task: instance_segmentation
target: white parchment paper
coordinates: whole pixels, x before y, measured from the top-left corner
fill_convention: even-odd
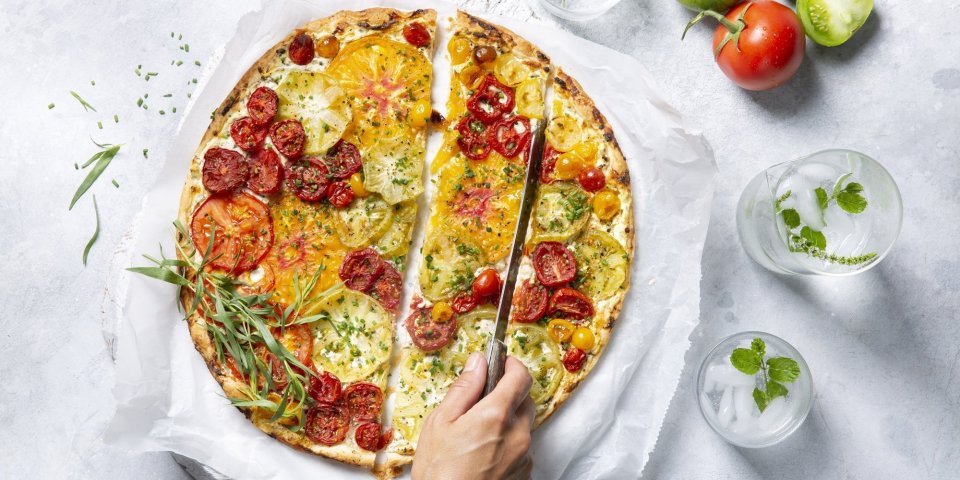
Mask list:
[[[531,41],[580,82],[611,123],[630,168],[636,225],[636,250],[631,273],[632,285],[608,346],[594,371],[549,421],[535,433],[533,451],[535,478],[638,478],[655,445],[667,409],[677,385],[691,333],[699,318],[700,260],[709,217],[716,168],[710,148],[700,136],[690,133],[677,113],[661,98],[651,77],[636,59],[538,23],[473,13],[511,29]],[[257,431],[227,400],[195,350],[176,304],[175,290],[160,282],[124,273],[114,291],[119,293],[116,387],[117,410],[105,437],[108,442],[139,451],[168,450],[195,459],[235,479],[302,478],[370,478],[368,472],[297,451]],[[360,9],[379,5],[402,9],[437,8],[441,24],[456,11],[453,5],[432,1],[328,1],[278,0],[242,18],[233,37],[210,68],[183,121],[156,186],[145,199],[136,220],[129,252],[157,254],[158,242],[169,253],[174,252],[172,221],[176,216],[179,197],[192,155],[209,123],[209,113],[218,106],[249,66],[262,54],[296,26],[342,9]],[[446,90],[445,74],[435,79],[434,108],[445,111],[436,90]],[[436,62],[446,54],[441,44]]]

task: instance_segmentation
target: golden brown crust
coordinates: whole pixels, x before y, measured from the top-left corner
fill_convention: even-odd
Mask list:
[[[405,12],[383,8],[373,8],[361,11],[341,11],[329,17],[313,21],[297,29],[266,52],[251,66],[221,104],[211,115],[211,122],[194,155],[189,173],[181,196],[178,217],[181,223],[189,228],[189,222],[194,206],[204,199],[205,195],[201,182],[200,170],[206,146],[225,130],[227,120],[241,107],[238,102],[266,79],[270,72],[283,65],[287,46],[297,33],[305,31],[314,35],[347,34],[354,38],[378,32],[391,31],[413,21],[422,21],[432,31],[436,25],[436,12],[432,10],[420,10]],[[243,413],[260,430],[282,442],[299,449],[351,464],[369,468],[373,467],[376,454],[360,449],[352,443],[352,438],[339,445],[328,447],[311,441],[302,434],[292,432],[282,426],[257,417],[252,408],[239,408]],[[228,368],[217,361],[216,352],[202,315],[195,313],[187,319],[191,336],[198,352],[203,358],[210,372],[222,387],[228,398],[242,397],[239,382],[232,377]],[[193,297],[185,290],[180,300],[187,309]],[[189,240],[178,235],[177,242],[184,244]]]
[[[471,15],[458,9],[457,15],[452,24],[452,30],[465,35],[478,44],[496,46],[500,52],[511,52],[525,60],[528,65],[535,69],[542,69],[549,74],[551,70],[551,65],[549,57],[531,43],[508,29],[490,23],[480,18]]]

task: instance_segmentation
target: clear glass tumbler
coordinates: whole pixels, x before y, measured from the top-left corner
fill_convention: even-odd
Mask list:
[[[728,442],[746,448],[760,448],[776,444],[789,436],[804,422],[813,404],[813,382],[809,367],[796,349],[784,340],[765,332],[749,331],[733,335],[722,340],[706,355],[699,370],[697,395],[702,414],[709,425]],[[731,358],[735,349],[745,349],[749,359],[756,339],[760,339],[764,350],[762,368],[752,375],[744,373],[733,365]],[[791,369],[795,373],[788,376],[783,373],[786,369],[784,358],[792,360]]]
[[[824,151],[773,166],[758,174],[748,185],[742,194],[737,209],[737,226],[742,245],[751,258],[766,268],[777,273],[840,276],[862,272],[877,264],[889,251],[899,235],[902,222],[902,201],[898,187],[886,169],[870,157],[854,151],[837,149]]]
[[[622,0],[539,0],[545,9],[556,16],[570,20],[581,21],[592,19],[601,15],[620,2]]]

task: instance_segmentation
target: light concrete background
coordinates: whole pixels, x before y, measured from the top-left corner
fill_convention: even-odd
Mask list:
[[[710,27],[697,27],[683,44],[678,39],[689,14],[671,0],[625,0],[606,15],[585,24],[556,21],[561,27],[640,59],[657,79],[670,102],[703,131],[715,150],[721,171],[703,263],[701,324],[694,334],[681,383],[644,478],[721,479],[875,479],[956,478],[960,462],[960,279],[960,29],[952,2],[925,0],[877,0],[875,13],[849,44],[829,50],[809,43],[805,62],[795,80],[773,92],[751,93],[740,90],[724,78],[710,59]],[[134,455],[102,444],[100,437],[112,410],[112,366],[101,325],[105,290],[111,283],[110,259],[160,168],[161,159],[201,67],[196,67],[229,38],[240,15],[256,7],[257,1],[153,2],[6,0],[0,4],[0,138],[0,290],[5,307],[0,326],[0,478],[188,478],[166,453]],[[849,280],[786,278],[769,273],[752,263],[738,246],[734,212],[739,193],[752,176],[770,164],[830,147],[851,148],[875,157],[890,170],[902,189],[905,207],[904,230],[893,252],[877,268]],[[776,447],[753,451],[726,445],[702,420],[694,400],[696,368],[702,355],[722,336],[748,329],[766,330],[787,339],[803,353],[813,372],[817,398],[811,417],[795,435]],[[100,142],[125,143],[122,152],[92,191],[99,200],[102,228],[85,269],[79,259],[95,225],[90,194],[69,213],[66,207],[84,173],[72,168],[95,151],[90,136]],[[466,0],[469,5],[527,17],[543,12],[518,1]],[[99,110],[86,113],[67,91],[75,90]],[[137,65],[160,74],[147,82],[133,74]],[[148,92],[149,110],[137,109],[136,99]]]

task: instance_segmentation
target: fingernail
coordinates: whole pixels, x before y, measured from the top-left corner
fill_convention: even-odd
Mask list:
[[[483,355],[479,352],[475,352],[470,355],[464,369],[465,372],[470,372],[476,369],[479,365]]]

